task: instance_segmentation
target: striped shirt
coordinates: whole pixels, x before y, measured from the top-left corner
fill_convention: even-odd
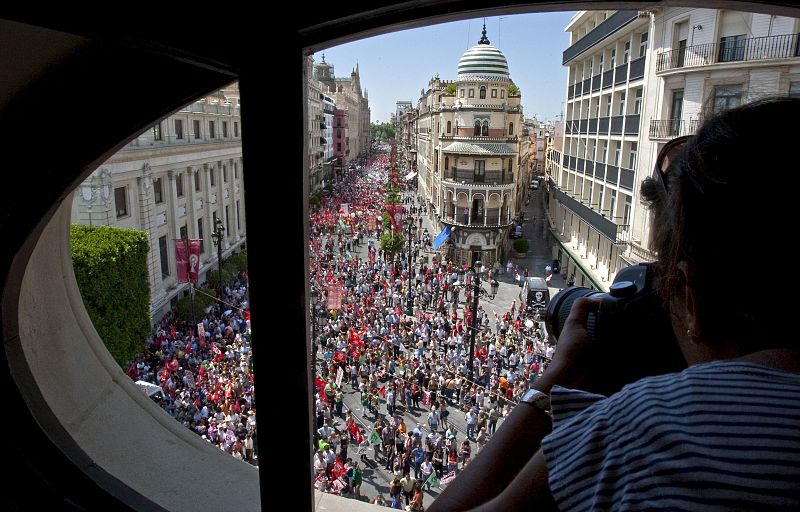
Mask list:
[[[680,373],[647,378],[625,386],[620,392],[607,397],[556,387],[551,391],[554,431],[541,442],[548,468],[550,489],[561,510],[639,510],[662,509],[698,511],[725,510],[800,509],[800,375],[735,361],[717,361],[691,367]]]

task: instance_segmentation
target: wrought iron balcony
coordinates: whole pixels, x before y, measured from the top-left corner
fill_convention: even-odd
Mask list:
[[[700,119],[689,119],[688,121],[681,119],[669,119],[663,120],[655,119],[651,119],[649,130],[649,139],[654,140],[662,139],[667,140],[680,136],[691,135],[695,133],[700,122]]]
[[[751,38],[730,39],[724,42],[710,43],[675,49],[657,54],[656,72],[660,73],[679,68],[703,66],[727,62],[794,58],[800,56],[800,34],[781,35]]]

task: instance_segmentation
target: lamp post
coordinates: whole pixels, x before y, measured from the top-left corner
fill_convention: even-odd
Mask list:
[[[472,313],[472,319],[470,333],[470,353],[468,370],[470,379],[474,381],[474,352],[475,338],[477,330],[477,315],[479,296],[482,292],[485,293],[481,286],[482,271],[480,271],[481,265],[481,261],[474,261],[471,271],[472,277],[473,296]]]
[[[411,287],[413,282],[412,269],[412,238],[414,223],[413,217],[408,219],[407,226],[407,231],[408,247],[407,251],[408,273],[407,307],[408,315],[413,315],[413,301],[411,293]]]
[[[312,374],[316,376],[317,366],[317,342],[316,338],[317,320],[318,313],[317,308],[320,293],[312,285],[311,292],[311,309],[312,331],[311,344],[310,348],[312,352]]]
[[[223,287],[221,270],[222,272],[222,245],[225,230],[221,219],[217,218],[215,222],[214,230],[212,233],[213,244],[217,247],[218,257],[218,301],[220,301],[220,312],[222,309],[222,305]]]

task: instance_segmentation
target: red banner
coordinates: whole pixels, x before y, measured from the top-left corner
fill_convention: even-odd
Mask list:
[[[200,252],[200,240],[187,240],[179,239],[175,240],[176,260],[178,283],[186,283],[191,279],[192,283],[197,284],[199,274]]]
[[[342,293],[341,287],[338,283],[334,282],[334,283],[327,285],[327,299],[326,306],[328,310],[337,310],[341,309]]]
[[[398,204],[399,205],[391,204],[386,204],[385,206],[391,225],[393,231],[398,232],[402,232],[402,226],[403,206]]]

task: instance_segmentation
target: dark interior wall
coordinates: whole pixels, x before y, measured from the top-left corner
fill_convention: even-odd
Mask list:
[[[658,2],[511,2],[443,1],[428,0],[409,2],[341,2],[333,9],[289,7],[291,13],[266,17],[240,6],[217,6],[213,11],[184,5],[178,13],[156,6],[130,6],[112,11],[79,12],[71,6],[25,14],[5,14],[0,17],[80,35],[89,42],[52,65],[47,64],[54,39],[29,39],[28,54],[6,52],[0,56],[0,140],[3,144],[4,198],[0,203],[0,229],[4,241],[0,257],[0,278],[4,343],[15,336],[18,293],[25,263],[39,232],[59,203],[82,178],[136,134],[181,105],[238,77],[246,105],[242,113],[248,234],[254,333],[266,348],[255,351],[260,401],[270,403],[274,395],[287,397],[274,405],[286,420],[259,432],[259,445],[277,464],[261,471],[297,480],[310,473],[310,461],[298,456],[309,435],[302,427],[310,412],[305,334],[300,326],[305,326],[305,186],[303,180],[302,54],[305,47],[312,50],[384,31],[387,24],[398,28],[484,15],[583,8],[645,8]],[[9,370],[9,359],[20,355],[0,352],[0,385],[3,392],[7,439],[2,455],[9,475],[3,481],[3,509],[12,511],[37,505],[50,510],[123,510],[129,506],[141,510],[153,507],[146,496],[130,496],[124,487],[80,457],[80,446],[70,446],[69,434],[33,417],[47,418],[39,403],[27,402],[19,390],[33,385],[29,375]],[[762,2],[702,2],[702,7],[750,9],[800,16],[793,6]],[[280,119],[282,144],[275,148],[259,145],[276,116]],[[25,63],[31,74],[12,89],[9,71],[12,60]],[[260,191],[285,189],[286,204],[264,204]],[[270,477],[262,479],[262,505],[267,510],[272,492]],[[311,485],[289,498],[312,507]],[[279,371],[273,371],[275,354],[269,350],[270,343],[281,347]],[[286,84],[285,96],[276,102],[275,84]],[[0,39],[25,40],[17,34],[6,32]],[[54,442],[70,447],[63,453]]]

